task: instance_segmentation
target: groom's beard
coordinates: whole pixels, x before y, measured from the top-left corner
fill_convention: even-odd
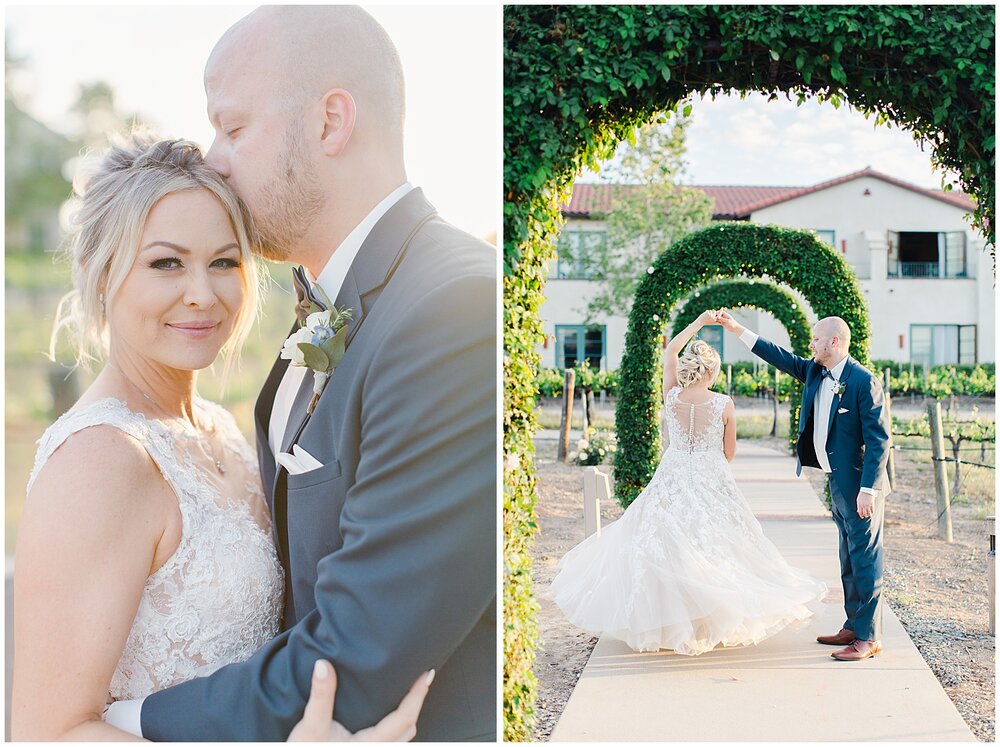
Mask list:
[[[278,261],[288,261],[323,208],[324,201],[317,174],[303,154],[301,125],[293,124],[286,130],[283,149],[277,161],[278,168],[283,169],[280,175],[259,190],[256,202],[258,207],[253,217],[259,234],[257,253],[267,259]]]

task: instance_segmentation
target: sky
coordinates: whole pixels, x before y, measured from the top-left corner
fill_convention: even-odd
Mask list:
[[[68,129],[67,111],[78,96],[80,83],[102,80],[112,84],[120,110],[138,113],[164,137],[186,137],[208,148],[213,135],[207,116],[202,78],[205,61],[218,38],[233,23],[256,7],[239,5],[7,6],[5,10],[6,29],[13,54],[26,58],[28,70],[23,80],[28,111],[57,132]],[[490,5],[454,6],[365,6],[385,28],[397,47],[403,64],[407,93],[406,158],[409,181],[420,187],[446,220],[482,238],[498,230],[500,124],[499,7]]]
[[[700,185],[809,186],[869,167],[924,188],[941,189],[941,173],[931,167],[929,145],[922,150],[911,134],[895,126],[874,126],[874,121],[845,106],[835,109],[832,104],[809,100],[799,107],[783,98],[770,102],[764,94],[753,94],[742,100],[738,96],[700,97],[694,100],[687,140],[687,173],[684,183]],[[597,175],[589,174],[584,179],[592,182]]]
[[[67,126],[66,112],[84,81],[106,80],[114,86],[122,110],[139,112],[165,135],[187,137],[208,146],[213,134],[206,118],[202,76],[204,62],[219,35],[253,6],[6,6],[6,22],[13,51],[28,58],[29,111],[57,131]],[[498,7],[488,5],[416,6],[367,5],[399,47],[407,79],[407,161],[409,175],[448,220],[481,237],[496,230],[500,193],[500,48]],[[940,189],[942,176],[931,168],[929,155],[906,132],[894,127],[877,127],[855,110],[809,101],[799,108],[782,98],[772,103],[756,93],[743,100],[736,96],[696,99],[689,128],[686,183],[708,185],[762,185],[807,186],[869,167],[920,186]]]

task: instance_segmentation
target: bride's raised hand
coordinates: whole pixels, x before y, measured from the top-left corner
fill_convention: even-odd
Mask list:
[[[416,724],[426,695],[434,676],[434,670],[422,674],[414,683],[397,708],[382,719],[378,724],[353,734],[332,718],[337,685],[336,672],[329,662],[318,660],[315,666],[312,680],[310,698],[306,705],[303,717],[290,733],[287,741],[355,741],[378,742],[411,741],[416,734]]]
[[[702,312],[697,319],[698,325],[703,326],[710,325],[718,323],[718,312],[714,310],[707,310]]]

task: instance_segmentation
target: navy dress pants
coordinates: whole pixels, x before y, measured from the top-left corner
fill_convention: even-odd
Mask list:
[[[881,596],[883,581],[883,552],[882,541],[884,518],[884,499],[877,497],[871,518],[860,518],[857,513],[857,496],[844,496],[831,477],[829,481],[832,500],[832,514],[838,530],[841,573],[845,602],[846,621],[843,627],[854,632],[857,638],[863,640],[881,640],[882,635],[881,622],[882,615]]]

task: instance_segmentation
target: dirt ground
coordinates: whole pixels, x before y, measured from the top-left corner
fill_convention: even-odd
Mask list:
[[[992,742],[995,737],[994,691],[994,637],[988,631],[987,561],[988,537],[985,530],[984,505],[953,504],[954,543],[948,544],[936,538],[936,509],[929,468],[906,459],[897,460],[897,488],[887,503],[885,597],[978,740]],[[547,592],[561,556],[583,538],[581,514],[582,468],[556,462],[556,440],[538,438],[536,460],[539,497],[537,508],[540,530],[533,545],[535,593],[539,606],[540,641],[534,670],[539,683],[534,740],[547,741],[598,639],[566,622]],[[602,505],[602,524],[616,519],[622,511],[612,500]],[[762,439],[780,448],[784,443],[777,439]],[[822,476],[816,474],[817,485],[822,485]]]
[[[995,636],[989,632],[988,560],[989,540],[980,505],[952,503],[953,542],[949,544],[937,538],[937,507],[930,467],[909,458],[897,459],[897,484],[886,505],[884,595],[952,702],[980,741],[995,742]],[[811,475],[814,488],[821,491],[824,477]]]

